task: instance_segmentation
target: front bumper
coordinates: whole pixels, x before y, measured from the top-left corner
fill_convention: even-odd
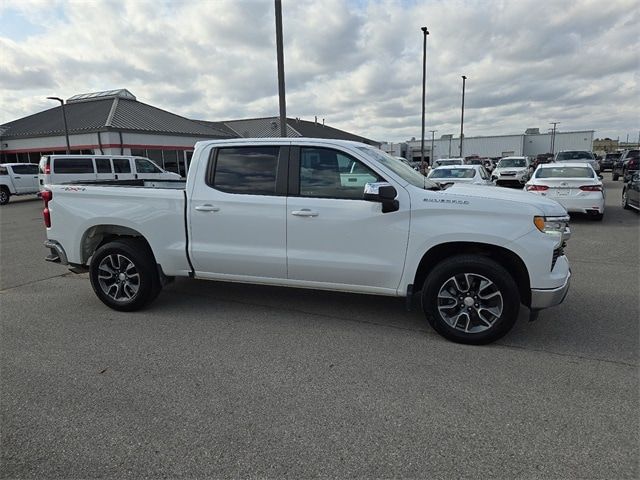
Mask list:
[[[531,310],[538,310],[556,306],[563,302],[568,292],[570,284],[571,273],[569,269],[563,286],[551,289],[531,289]]]

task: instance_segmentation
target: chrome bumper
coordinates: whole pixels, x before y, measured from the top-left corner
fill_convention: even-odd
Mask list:
[[[570,284],[571,272],[569,272],[564,284],[560,287],[553,289],[531,289],[531,310],[538,310],[556,306],[563,302],[568,292]]]
[[[59,263],[63,265],[68,265],[68,261],[66,253],[61,245],[57,241],[53,240],[47,240],[43,243],[45,247],[50,249],[50,254],[44,259],[50,262]]]

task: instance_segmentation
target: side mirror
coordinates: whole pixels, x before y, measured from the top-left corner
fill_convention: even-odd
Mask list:
[[[604,177],[602,175],[598,175],[599,180],[602,180]]]
[[[397,192],[393,186],[386,182],[379,182],[375,183],[369,183],[365,184],[363,200],[379,202],[382,203],[382,213],[387,213],[399,210],[399,202],[396,200]]]

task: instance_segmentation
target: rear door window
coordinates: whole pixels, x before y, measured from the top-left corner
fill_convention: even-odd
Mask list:
[[[252,146],[250,147],[242,147],[222,148],[217,151],[213,172],[213,178],[209,181],[209,185],[218,190],[230,193],[260,195],[276,195],[276,177],[279,152],[280,148],[275,146]]]
[[[53,172],[60,174],[75,174],[94,173],[93,163],[91,158],[56,158],[53,162]]]
[[[22,175],[36,175],[38,172],[38,166],[34,164],[35,165],[16,165],[12,166],[13,171],[15,174]]]
[[[131,168],[129,159],[115,158],[111,161],[113,161],[114,172],[117,173],[131,173]]]

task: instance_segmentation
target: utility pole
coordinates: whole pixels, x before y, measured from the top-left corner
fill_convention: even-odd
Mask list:
[[[433,165],[434,159],[434,135],[437,130],[430,130],[430,131],[432,135],[431,144],[430,161],[430,165]]]
[[[550,122],[550,124],[554,126],[553,127],[551,134],[551,146],[550,146],[552,155],[555,155],[555,138],[557,127],[557,125],[561,123],[562,122]]]
[[[283,44],[282,15],[281,0],[275,0],[276,39],[277,53],[278,88],[279,92],[279,109],[280,137],[287,137],[286,109],[285,88],[284,63]]]
[[[462,75],[463,84],[462,89],[462,96],[461,119],[460,142],[459,152],[459,156],[462,157],[463,151],[463,138],[464,112],[465,90],[466,81],[467,77],[464,75]]]
[[[420,170],[422,174],[425,174],[424,145],[425,131],[425,116],[426,94],[426,53],[427,37],[429,34],[427,27],[421,27],[423,34],[423,60],[422,93],[422,114],[421,137],[421,161]]]

